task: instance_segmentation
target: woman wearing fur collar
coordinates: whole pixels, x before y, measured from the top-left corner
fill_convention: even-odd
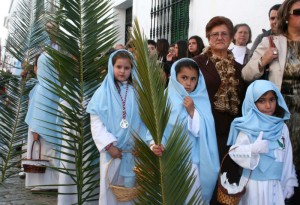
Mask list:
[[[209,42],[209,47],[200,55],[195,57],[194,59],[198,64],[205,79],[207,89],[211,105],[214,118],[220,159],[228,152],[228,148],[226,144],[231,122],[232,122],[234,118],[240,115],[241,107],[246,87],[241,77],[241,72],[242,66],[234,60],[234,57],[232,53],[228,48],[232,40],[234,35],[232,22],[227,17],[217,16],[210,20],[206,26],[206,36]],[[231,160],[226,160],[227,162],[223,164],[222,171],[227,171],[230,181],[238,181],[238,174],[229,170],[238,170],[238,168]]]

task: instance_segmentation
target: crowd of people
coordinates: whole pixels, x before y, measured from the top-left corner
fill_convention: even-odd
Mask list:
[[[300,147],[299,143],[300,125],[300,105],[300,0],[286,0],[280,5],[273,5],[268,13],[271,29],[257,36],[251,49],[246,46],[252,42],[251,28],[245,22],[234,26],[231,20],[222,16],[213,17],[206,25],[206,35],[209,45],[205,46],[201,37],[196,35],[192,36],[187,40],[182,39],[171,45],[167,39],[148,40],[149,58],[155,58],[162,64],[162,76],[165,81],[168,99],[173,108],[160,145],[154,143],[147,129],[138,115],[138,107],[133,86],[135,51],[131,44],[125,45],[117,44],[111,52],[108,64],[108,74],[88,104],[87,111],[90,115],[92,136],[101,156],[100,165],[100,194],[99,205],[133,204],[133,201],[119,203],[109,187],[106,180],[107,173],[114,183],[129,187],[135,186],[133,143],[132,130],[138,132],[148,144],[150,149],[159,157],[163,156],[167,141],[177,118],[185,123],[191,148],[191,159],[196,181],[189,197],[200,187],[203,199],[210,204],[217,204],[216,185],[220,168],[220,161],[229,151],[230,159],[222,163],[222,171],[227,173],[229,182],[246,186],[246,191],[239,204],[275,204],[279,205],[292,202],[294,187],[298,187],[297,175],[300,171]],[[46,89],[49,83],[44,82],[46,78],[56,84],[60,84],[55,77],[56,72],[47,61],[47,53],[43,52],[37,59],[37,77],[39,82],[31,93],[29,107],[26,121],[29,125],[27,153],[31,153],[32,141],[38,141],[44,145],[43,155],[54,157],[52,145],[55,139],[47,137],[54,128],[40,130],[50,125],[43,124],[43,119],[54,123],[57,121],[51,111],[57,109],[58,98],[51,93],[51,87]],[[34,190],[48,188],[40,185],[58,184],[63,175],[59,175],[49,168],[47,173],[35,175],[26,174],[26,185]],[[59,196],[58,204],[65,204],[69,201],[76,203],[73,195],[66,198]],[[112,170],[108,174],[106,166],[111,166]],[[36,104],[44,105],[43,109],[38,109]],[[68,194],[68,189],[60,191]],[[52,162],[53,158],[45,158]],[[230,48],[231,43],[235,44]],[[34,154],[38,154],[35,149]],[[53,166],[58,166],[53,162]]]

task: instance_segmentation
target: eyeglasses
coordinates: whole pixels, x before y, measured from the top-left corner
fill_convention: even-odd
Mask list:
[[[300,9],[294,9],[294,10],[289,12],[290,15],[293,15],[300,16]]]
[[[211,33],[209,36],[211,37],[209,38],[216,39],[217,39],[220,35],[222,39],[228,38],[229,36],[230,35],[226,32],[213,32],[215,33]]]

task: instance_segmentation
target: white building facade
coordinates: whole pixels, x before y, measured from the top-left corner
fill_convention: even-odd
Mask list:
[[[153,35],[153,28],[155,33],[157,32],[157,24],[159,24],[169,17],[169,25],[176,17],[172,16],[172,10],[174,14],[175,12],[173,8],[177,3],[182,8],[183,6],[188,5],[188,9],[182,9],[183,14],[179,12],[178,15],[182,15],[178,19],[187,18],[189,20],[174,27],[172,32],[177,32],[173,30],[187,29],[184,41],[185,40],[192,35],[199,35],[203,40],[206,46],[209,43],[205,37],[205,26],[210,19],[215,16],[224,16],[232,20],[233,24],[246,23],[249,25],[252,31],[252,41],[254,41],[257,35],[261,33],[263,28],[267,30],[270,29],[268,15],[269,10],[273,5],[282,3],[284,0],[254,0],[250,1],[242,0],[115,0],[114,7],[115,10],[118,15],[118,20],[116,24],[120,29],[119,43],[125,44],[127,40],[126,37],[126,28],[130,27],[128,17],[132,21],[134,17],[137,17],[138,21],[146,36],[150,39],[166,38],[166,36],[160,35],[157,36]],[[169,36],[168,39],[170,43],[173,43],[180,39],[173,38]],[[167,26],[163,27],[161,28],[166,30]]]

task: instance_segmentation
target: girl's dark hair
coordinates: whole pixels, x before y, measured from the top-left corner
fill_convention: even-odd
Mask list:
[[[190,49],[187,49],[187,54],[189,58],[191,58],[200,54],[201,54],[201,53],[205,46],[204,45],[202,38],[196,35],[192,36],[189,38],[189,42],[192,39],[196,40],[197,44],[197,49],[196,53],[192,53],[188,50]]]
[[[130,54],[126,51],[119,51],[113,56],[112,60],[112,64],[115,65],[116,61],[121,58],[122,59],[128,59],[131,65],[131,68],[133,68],[133,60]],[[131,83],[132,83],[132,75],[130,74],[128,81]]]
[[[197,63],[192,60],[183,60],[179,62],[178,62],[175,67],[176,77],[177,75],[180,71],[181,71],[183,67],[188,67],[188,68],[196,70],[197,72],[198,78],[200,74],[199,68],[197,64]]]
[[[280,118],[283,118],[285,113],[284,109],[278,104],[278,97],[275,91],[270,91],[273,92],[276,98],[276,108],[274,114],[272,115]]]
[[[166,57],[168,53],[169,47],[169,43],[167,39],[158,39],[157,42],[156,46],[157,48],[158,58],[166,58]]]
[[[41,54],[37,54],[34,59],[34,66],[37,66],[38,58],[39,58]]]
[[[176,60],[178,60],[182,58],[187,57],[187,52],[188,46],[186,41],[184,40],[180,40],[176,42],[176,43],[178,47],[178,57],[177,55]]]

